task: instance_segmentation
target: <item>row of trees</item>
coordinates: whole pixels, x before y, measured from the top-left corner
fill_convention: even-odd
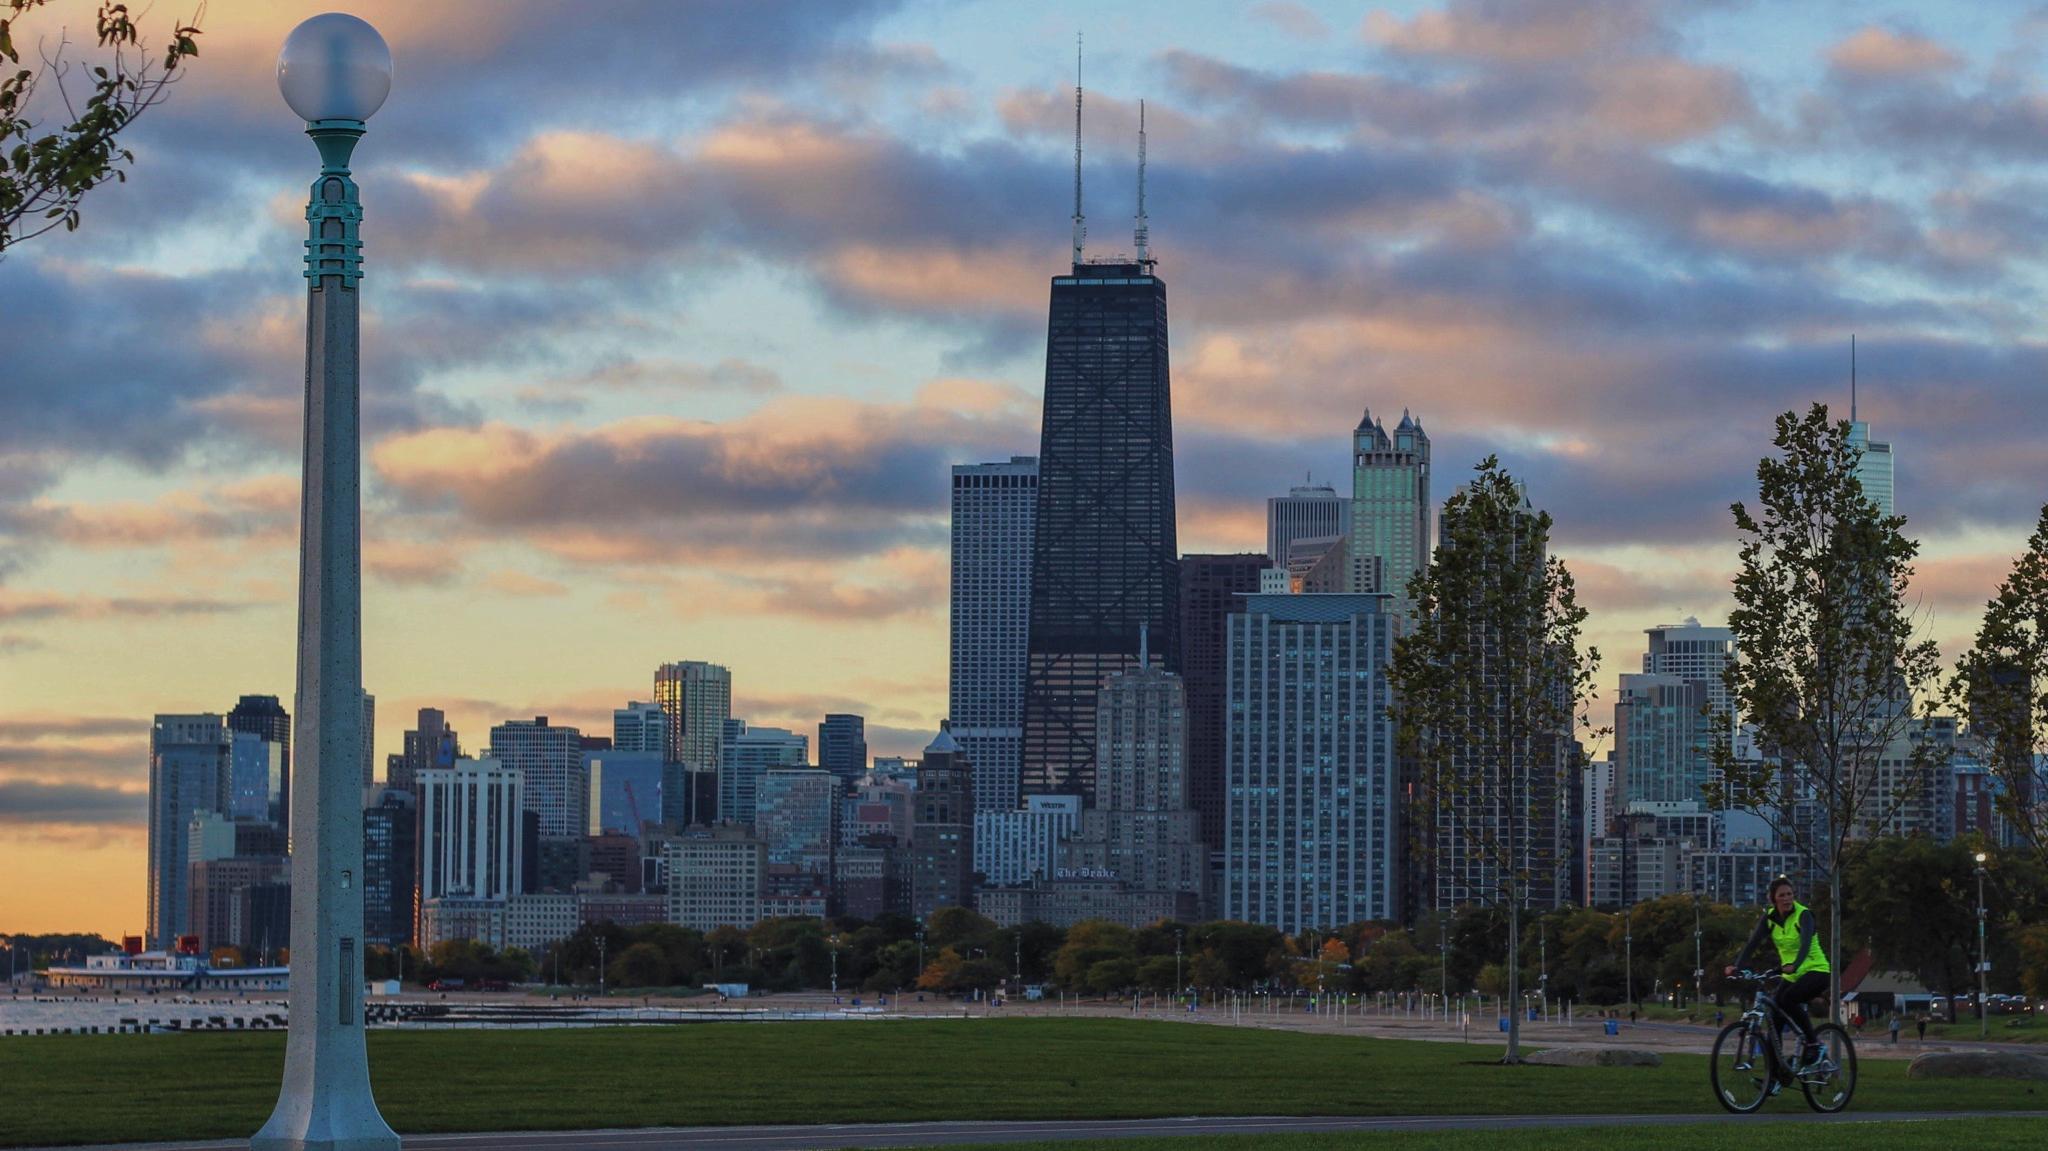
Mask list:
[[[421,982],[451,978],[597,985],[600,956],[607,985],[623,990],[738,982],[769,991],[822,990],[835,985],[847,992],[982,993],[1023,981],[1078,995],[1173,994],[1176,990],[1375,993],[1538,994],[1601,1007],[1646,1000],[1664,991],[1715,1000],[1738,991],[1720,975],[1749,935],[1760,911],[1672,896],[1618,912],[1576,907],[1514,917],[1504,908],[1474,907],[1416,924],[1361,923],[1289,937],[1271,928],[1226,921],[1133,929],[1098,920],[1061,928],[1037,923],[1006,929],[965,908],[940,910],[923,928],[905,916],[858,920],[772,919],[745,930],[723,927],[707,933],[669,925],[592,925],[538,955],[452,942],[404,955],[404,977]],[[1917,837],[1874,840],[1849,863],[1845,886],[1858,896],[1843,915],[1845,952],[1870,948],[1880,969],[1909,972],[1931,990],[1952,995],[1975,987],[1975,841],[1941,844]],[[1987,871],[1993,990],[2048,996],[2048,871],[2026,850],[1993,851]],[[397,976],[399,956],[374,949],[367,960],[370,978]],[[1825,890],[1815,896],[1817,911],[1829,911]]]
[[[1849,928],[1859,922],[1844,881],[1861,859],[1884,856],[1916,804],[1928,801],[1935,767],[1953,749],[1935,733],[1938,708],[1963,717],[2000,784],[1999,815],[2019,831],[2038,864],[2048,865],[2048,812],[2038,767],[2048,748],[2048,512],[1988,607],[1974,644],[1949,675],[1910,597],[1918,544],[1861,487],[1862,446],[1851,427],[1819,404],[1777,417],[1773,453],[1758,463],[1758,501],[1731,505],[1741,547],[1729,623],[1737,650],[1724,675],[1736,715],[1753,730],[1762,758],[1738,757],[1728,716],[1714,727],[1714,781],[1700,797],[1710,805],[1760,815],[1826,890],[1811,903],[1827,916],[1836,1005]],[[1518,996],[1526,964],[1522,913],[1565,869],[1567,851],[1544,799],[1579,761],[1561,748],[1577,734],[1605,738],[1587,714],[1600,654],[1579,648],[1586,617],[1567,566],[1549,554],[1550,517],[1532,507],[1521,485],[1489,456],[1444,507],[1436,553],[1405,589],[1413,624],[1398,641],[1390,671],[1401,751],[1418,787],[1408,822],[1442,892],[1500,913],[1505,992]],[[1519,1061],[1519,1026],[1511,1028],[1506,1061]],[[1459,858],[1445,859],[1441,845],[1453,840]]]

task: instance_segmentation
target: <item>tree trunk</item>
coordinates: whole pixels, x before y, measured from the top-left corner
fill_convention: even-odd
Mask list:
[[[1840,956],[1841,934],[1841,869],[1838,854],[1830,881],[1830,926],[1827,944],[1830,964],[1829,1020],[1836,1022],[1841,1022],[1841,976],[1842,972]]]
[[[1521,1020],[1519,962],[1519,894],[1511,885],[1509,904],[1508,979],[1508,1050],[1503,1062],[1507,1064],[1519,1064],[1521,1060],[1519,1049],[1519,1025]]]

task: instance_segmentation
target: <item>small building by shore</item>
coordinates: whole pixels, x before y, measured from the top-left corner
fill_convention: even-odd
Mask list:
[[[158,951],[135,954],[120,953],[87,957],[85,966],[51,966],[44,974],[52,987],[134,992],[179,991],[282,992],[288,990],[289,967],[216,968],[208,966],[199,956]]]

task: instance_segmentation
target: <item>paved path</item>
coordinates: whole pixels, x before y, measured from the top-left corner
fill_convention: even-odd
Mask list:
[[[669,1128],[555,1132],[407,1135],[404,1146],[422,1151],[460,1151],[474,1147],[561,1151],[576,1149],[623,1149],[627,1151],[801,1151],[1145,1137],[1646,1126],[1660,1127],[1723,1122],[1731,1117],[1715,1114],[1680,1115],[1572,1115],[1382,1117],[1200,1117],[1118,1120],[1003,1121]],[[2048,1112],[1851,1112],[1834,1116],[1818,1115],[1802,1109],[1763,1113],[1736,1121],[1775,1123],[1844,1123],[1886,1121],[1930,1121],[1960,1118],[2048,1118]],[[121,1144],[118,1151],[240,1151],[248,1146],[245,1141]]]

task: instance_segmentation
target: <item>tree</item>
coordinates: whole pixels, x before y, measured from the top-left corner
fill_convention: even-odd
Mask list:
[[[1068,930],[1066,941],[1054,958],[1054,976],[1062,986],[1079,990],[1091,985],[1090,972],[1095,965],[1107,960],[1131,957],[1134,953],[1133,934],[1129,928],[1104,920],[1084,920]]]
[[[1971,988],[1976,934],[1973,845],[1964,840],[1942,845],[1917,836],[1874,840],[1847,865],[1845,886],[1857,896],[1842,918],[1849,932],[1865,940],[1879,963],[1886,968],[1911,972],[1925,987],[1953,994]]]
[[[1161,995],[1172,995],[1178,993],[1177,980],[1180,973],[1175,957],[1171,955],[1154,955],[1147,958],[1138,966],[1135,981],[1147,991]]]
[[[1987,607],[1973,647],[1961,657],[1949,694],[1956,711],[1970,716],[1970,732],[1982,748],[2000,785],[1995,801],[1997,814],[2015,828],[2040,861],[2048,866],[2048,800],[2037,758],[2048,754],[2048,506],[2043,506],[2036,532]]]
[[[1758,510],[1731,505],[1742,543],[1729,623],[1737,649],[1723,675],[1737,710],[1756,730],[1765,758],[1737,758],[1727,732],[1717,736],[1713,755],[1720,779],[1707,787],[1709,801],[1761,815],[1829,889],[1830,1015],[1839,1013],[1844,865],[1849,852],[1868,835],[1891,831],[1908,803],[1927,789],[1941,746],[1931,737],[1931,698],[1940,655],[1932,639],[1917,640],[1906,597],[1918,546],[1903,535],[1904,517],[1886,516],[1863,491],[1856,474],[1860,455],[1847,421],[1830,421],[1825,404],[1814,404],[1805,418],[1789,411],[1776,418],[1775,455],[1760,460]],[[1915,700],[1927,700],[1925,713],[1915,715]]]
[[[1434,845],[1440,891],[1450,862],[1443,847],[1454,835],[1460,848],[1453,891],[1507,912],[1507,963],[1510,1000],[1519,1001],[1519,917],[1533,890],[1552,905],[1569,900],[1571,773],[1576,770],[1575,727],[1582,723],[1599,657],[1596,649],[1579,649],[1586,611],[1577,604],[1574,579],[1562,561],[1547,555],[1551,517],[1532,508],[1519,483],[1489,456],[1442,510],[1440,543],[1429,565],[1409,583],[1409,597],[1416,606],[1416,627],[1398,639],[1390,672],[1401,752],[1417,766],[1422,793],[1417,822],[1426,841]],[[1505,1063],[1520,1063],[1520,1011],[1512,1011]]]
[[[612,985],[621,988],[638,988],[667,986],[670,980],[670,965],[662,947],[652,942],[640,942],[632,945],[609,964],[607,975]]]
[[[77,229],[83,196],[110,178],[123,182],[134,155],[116,142],[121,132],[149,108],[167,98],[169,86],[182,76],[187,60],[198,55],[199,15],[173,29],[158,65],[125,3],[102,3],[96,16],[96,36],[105,57],[90,68],[90,83],[73,90],[67,40],[60,32],[55,45],[40,45],[41,68],[20,68],[19,23],[24,15],[48,5],[51,0],[7,0],[6,16],[0,19],[0,66],[12,70],[0,75],[0,213],[0,251],[56,228]],[[35,118],[37,95],[63,106],[63,126],[49,129]]]
[[[2026,929],[2020,936],[2020,952],[2022,957],[2021,982],[2025,992],[2036,998],[2048,998],[2048,925],[2038,925]]]
[[[1087,986],[1090,991],[1099,995],[1116,994],[1132,987],[1138,982],[1138,967],[1134,959],[1124,957],[1105,960],[1092,964],[1087,971]]]

